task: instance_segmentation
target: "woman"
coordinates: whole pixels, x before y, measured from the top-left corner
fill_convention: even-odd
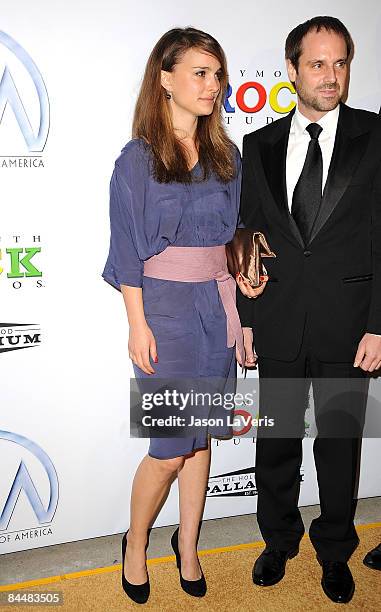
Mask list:
[[[111,183],[111,235],[110,252],[103,275],[106,280],[122,291],[130,327],[129,352],[138,379],[147,377],[193,379],[205,377],[235,378],[234,342],[238,342],[242,352],[242,334],[235,305],[235,282],[227,272],[224,246],[233,236],[237,223],[239,202],[240,160],[238,151],[226,135],[221,117],[222,101],[227,85],[227,69],[224,53],[217,41],[206,33],[190,28],[177,29],[165,33],[150,54],[136,106],[133,127],[133,139],[126,145],[116,163]],[[190,438],[151,438],[148,455],[143,459],[135,475],[132,490],[130,527],[122,542],[123,569],[122,582],[125,591],[135,602],[144,603],[149,597],[149,582],[146,566],[147,533],[174,478],[178,476],[180,523],[171,540],[176,556],[182,588],[190,595],[204,596],[207,585],[197,557],[198,530],[204,507],[210,460],[209,431],[202,429]]]

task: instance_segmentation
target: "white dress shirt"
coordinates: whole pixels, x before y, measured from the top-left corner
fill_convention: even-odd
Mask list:
[[[308,146],[311,139],[309,134],[305,129],[312,121],[306,118],[297,108],[292,118],[291,123],[288,144],[286,162],[286,178],[288,205],[291,212],[292,199],[294,190],[299,178],[306,158]],[[323,129],[319,137],[319,142],[322,153],[323,165],[323,173],[322,190],[324,190],[326,180],[334,146],[339,114],[339,104],[335,109],[329,111],[317,122]]]

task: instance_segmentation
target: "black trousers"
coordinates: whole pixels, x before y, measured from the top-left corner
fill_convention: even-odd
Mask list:
[[[256,454],[256,481],[258,493],[257,517],[262,536],[268,546],[282,550],[288,550],[296,547],[304,533],[304,527],[298,507],[300,484],[300,469],[302,461],[302,443],[305,427],[304,419],[309,389],[312,384],[317,432],[313,449],[318,482],[321,513],[319,517],[313,520],[309,532],[312,543],[321,560],[347,561],[358,544],[358,539],[354,526],[355,498],[362,430],[369,382],[368,376],[359,368],[354,368],[352,363],[324,363],[316,359],[306,324],[303,342],[298,356],[292,363],[262,358],[258,362],[260,382],[260,416],[274,418],[275,428],[258,434]]]

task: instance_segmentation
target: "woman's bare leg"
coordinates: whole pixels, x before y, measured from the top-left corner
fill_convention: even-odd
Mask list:
[[[143,584],[147,579],[145,546],[147,542],[147,534],[176,473],[182,466],[184,462],[184,457],[177,457],[173,459],[162,460],[153,458],[147,455],[139,465],[134,478],[131,497],[131,511],[130,526],[127,538],[127,547],[125,561],[125,577],[131,584]]]
[[[186,456],[183,465],[178,471],[179,491],[180,523],[179,528],[179,550],[181,557],[181,570],[183,578],[187,580],[198,580],[201,576],[196,547],[200,520],[201,520],[205,504],[206,492],[210,466],[210,442],[206,450],[199,450],[190,456]]]

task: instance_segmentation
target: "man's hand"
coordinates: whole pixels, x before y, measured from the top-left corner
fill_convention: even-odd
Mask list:
[[[244,339],[244,345],[246,356],[244,367],[255,367],[257,360],[257,356],[253,350],[253,332],[251,327],[244,327],[242,328]]]
[[[354,367],[359,367],[365,371],[372,372],[379,369],[381,366],[381,337],[366,332],[359,344],[354,363]]]

